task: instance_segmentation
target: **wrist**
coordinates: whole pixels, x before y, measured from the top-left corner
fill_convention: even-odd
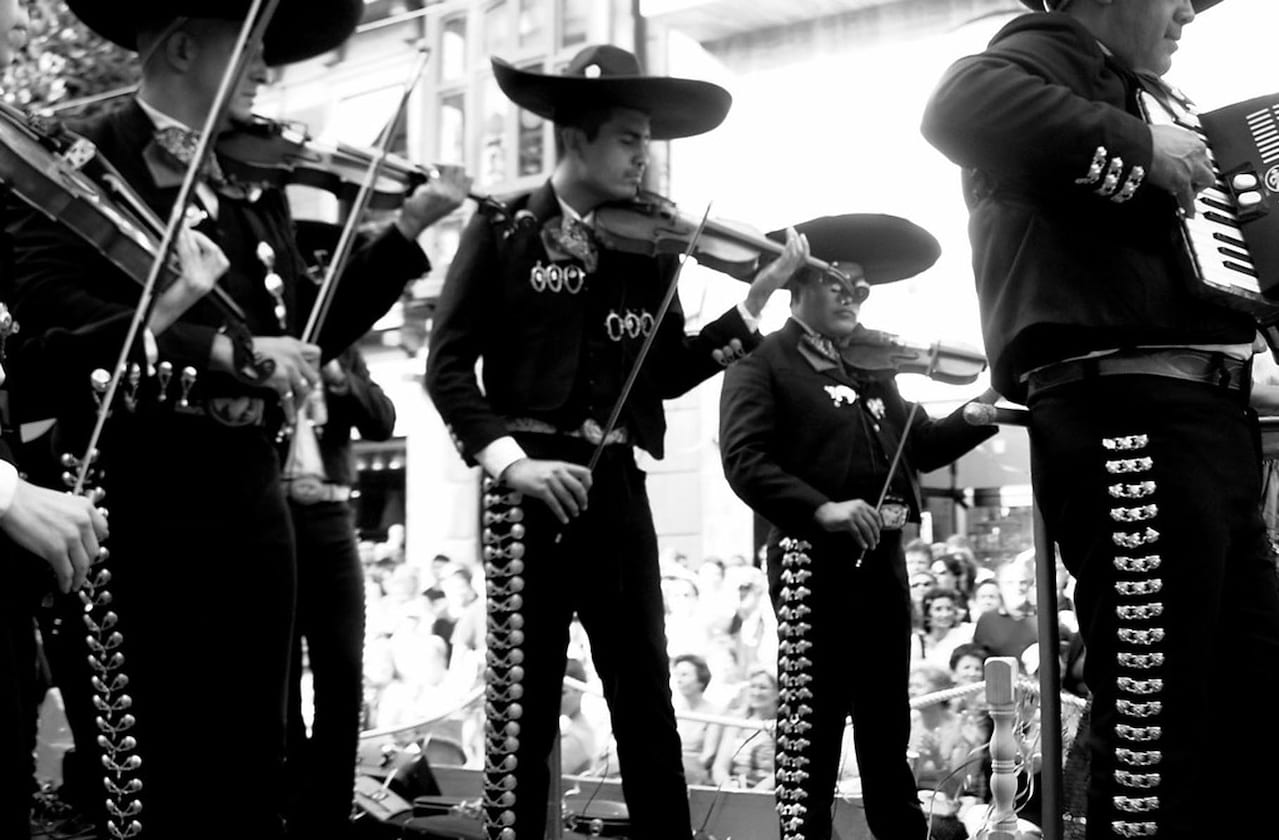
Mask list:
[[[396,217],[394,224],[401,234],[410,242],[415,242],[428,225],[421,220],[411,215],[405,214],[402,210]]]

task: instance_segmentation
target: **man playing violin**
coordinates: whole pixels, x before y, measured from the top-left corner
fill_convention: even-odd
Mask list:
[[[1216,178],[1203,137],[1181,126],[1149,124],[1137,106],[1142,88],[1159,92],[1184,28],[1216,0],[1023,0],[1035,12],[1010,21],[981,54],[960,59],[945,74],[924,112],[923,135],[963,170],[984,336],[998,390],[1028,406],[1036,499],[1067,568],[1078,580],[1075,600],[1087,653],[1084,678],[1093,694],[1087,822],[1088,838],[1258,836],[1274,831],[1263,803],[1272,796],[1276,728],[1254,728],[1245,744],[1217,732],[1211,723],[1230,717],[1240,697],[1270,696],[1279,690],[1279,594],[1261,517],[1256,414],[1247,406],[1254,325],[1250,316],[1195,293],[1202,287],[1185,245],[1180,211],[1194,215],[1196,195]]]
[[[662,401],[690,390],[759,342],[754,321],[767,299],[807,256],[803,237],[791,235],[783,255],[756,275],[744,302],[688,337],[678,300],[659,325],[656,315],[676,272],[676,257],[625,253],[602,246],[590,228],[597,207],[634,198],[647,170],[650,141],[696,135],[718,126],[731,104],[726,90],[702,81],[643,76],[633,55],[613,46],[593,46],[575,56],[562,77],[525,72],[493,58],[497,82],[514,103],[555,122],[562,153],[547,184],[514,202],[509,218],[473,217],[445,282],[432,333],[426,386],[468,463],[481,465],[487,475],[483,534],[488,578],[488,643],[486,816],[492,837],[541,837],[547,812],[548,757],[555,737],[570,620],[576,610],[588,634],[613,721],[634,838],[662,840],[692,836],[680,747],[672,710],[654,527],[642,474],[633,460],[633,445],[661,458],[665,426]],[[614,430],[604,428],[646,335],[658,333]],[[593,475],[585,466],[598,445],[600,458]],[[483,391],[474,371],[483,359]]]
[[[112,604],[128,651],[129,731],[98,733],[90,697],[76,703],[72,716],[79,749],[92,752],[100,734],[115,740],[105,756],[113,789],[131,792],[139,812],[108,816],[121,828],[140,821],[149,837],[279,836],[285,710],[295,587],[294,540],[280,478],[274,430],[320,380],[319,365],[351,344],[398,298],[404,284],[429,268],[415,238],[425,227],[458,206],[470,184],[455,170],[409,197],[391,228],[354,256],[315,345],[297,340],[312,298],[283,191],[235,182],[212,157],[201,171],[188,220],[220,246],[230,265],[218,284],[240,306],[260,377],[247,377],[235,360],[244,348],[224,317],[201,299],[134,355],[138,375],[126,379],[101,452],[112,516]],[[139,52],[143,76],[136,99],[79,127],[160,217],[166,219],[232,51],[248,3],[71,1],[70,9],[101,35]],[[74,331],[133,311],[137,289],[97,253],[34,213],[16,226],[13,305],[31,340],[18,346],[24,358],[37,358],[43,333]],[[364,6],[357,0],[284,0],[229,101],[230,117],[246,117],[269,65],[303,60],[335,48],[353,31]],[[25,381],[13,400],[25,421],[56,415],[65,436],[80,430],[95,403],[78,368],[112,367],[120,342],[99,341],[71,363],[60,359],[55,381]],[[192,793],[218,791],[213,810],[192,817]],[[89,685],[86,673],[61,679],[64,685]],[[262,795],[244,792],[237,783],[250,779]]]
[[[909,731],[907,692],[911,609],[901,537],[902,525],[920,520],[920,494],[914,471],[935,469],[954,460],[996,432],[993,427],[970,427],[958,411],[939,422],[911,409],[896,390],[895,370],[859,368],[859,343],[868,340],[859,313],[872,285],[904,279],[931,266],[940,250],[929,233],[902,218],[874,214],[816,218],[794,228],[808,238],[814,256],[833,263],[846,279],[802,269],[791,281],[791,318],[749,356],[728,369],[721,395],[720,448],[725,474],[734,491],[772,525],[767,542],[767,569],[778,622],[781,689],[777,732],[776,785],[782,840],[828,840],[832,835],[832,806],[845,718],[852,715],[868,825],[875,837],[923,840],[927,832],[906,754]],[[850,659],[849,638],[875,639]],[[901,464],[891,469],[901,438],[906,437]]]

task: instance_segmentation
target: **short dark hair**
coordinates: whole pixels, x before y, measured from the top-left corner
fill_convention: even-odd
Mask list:
[[[555,151],[557,160],[563,157],[567,147],[562,136],[567,129],[581,130],[588,141],[594,141],[598,136],[602,126],[612,118],[616,106],[598,104],[592,105],[588,104],[570,111],[556,114],[554,122]]]
[[[705,659],[700,656],[693,654],[681,654],[673,659],[672,664],[672,668],[677,665],[686,662],[692,665],[696,671],[697,677],[703,691],[705,691],[711,679],[711,673]]]
[[[933,586],[924,595],[920,605],[925,628],[929,630],[929,610],[932,603],[937,600],[944,599],[952,600],[958,614],[962,615],[964,608],[964,599],[957,590],[947,587]]]
[[[984,663],[986,659],[990,657],[990,651],[982,645],[975,643],[965,643],[956,647],[952,653],[948,662],[950,670],[953,672],[956,668],[960,660],[966,657],[975,657]]]

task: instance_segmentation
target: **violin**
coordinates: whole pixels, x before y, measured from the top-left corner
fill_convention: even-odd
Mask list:
[[[674,202],[655,193],[640,191],[634,199],[623,203],[605,204],[595,210],[595,231],[602,244],[611,249],[650,256],[685,253],[702,220],[682,212]],[[750,280],[767,258],[781,256],[785,245],[742,223],[708,219],[693,248],[692,255],[701,263],[738,279]],[[810,256],[806,262],[808,267],[840,282],[856,300],[865,300],[867,288],[854,285],[849,277],[827,262]]]
[[[980,351],[961,345],[937,343],[930,344],[910,343],[893,334],[859,326],[848,344],[840,348],[841,355],[845,362],[855,368],[872,372],[907,373],[923,374],[936,381],[956,385],[973,384],[987,365],[986,357]]]
[[[34,118],[13,107],[0,102],[0,181],[24,203],[70,230],[140,286],[144,286],[158,254],[164,224],[107,160],[98,154],[93,144],[56,122]],[[242,308],[218,285],[205,299],[217,308],[234,347],[236,371],[248,382],[261,382],[266,376],[251,359],[246,316]],[[182,270],[176,256],[169,256],[161,286],[171,283]]]
[[[376,156],[374,150],[348,144],[318,141],[299,126],[259,117],[249,121],[241,121],[219,137],[216,147],[226,170],[244,182],[270,185],[280,188],[290,185],[308,186],[331,193],[346,205],[354,201]],[[382,160],[368,205],[370,209],[389,210],[398,208],[417,187],[440,176],[435,166],[422,166],[400,156],[388,154]],[[468,197],[479,204],[503,210],[501,203],[491,197],[468,193]]]
[[[29,206],[70,229],[136,282],[143,285],[156,256],[163,223],[108,162],[99,156],[93,144],[57,123],[31,117],[7,104],[0,103],[0,181]],[[210,297],[225,315],[243,323],[246,313],[221,287],[214,287]],[[175,257],[167,267],[173,277],[181,270]]]

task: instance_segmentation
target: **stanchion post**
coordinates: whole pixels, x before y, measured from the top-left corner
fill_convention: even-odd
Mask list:
[[[1041,823],[1044,840],[1061,840],[1063,832],[1063,801],[1062,718],[1060,694],[1061,679],[1060,648],[1056,578],[1056,553],[1037,501],[1033,508],[1033,523],[1036,565],[1041,737],[1042,758],[1041,773],[1042,808]]]
[[[1019,669],[1019,662],[1011,657],[990,657],[985,663],[986,696],[993,725],[993,729],[990,747],[991,765],[990,791],[992,812],[988,823],[989,829],[980,836],[987,840],[1019,840],[1015,802],[1017,787],[1017,767],[1018,745],[1014,730],[1016,711],[1014,688]]]

